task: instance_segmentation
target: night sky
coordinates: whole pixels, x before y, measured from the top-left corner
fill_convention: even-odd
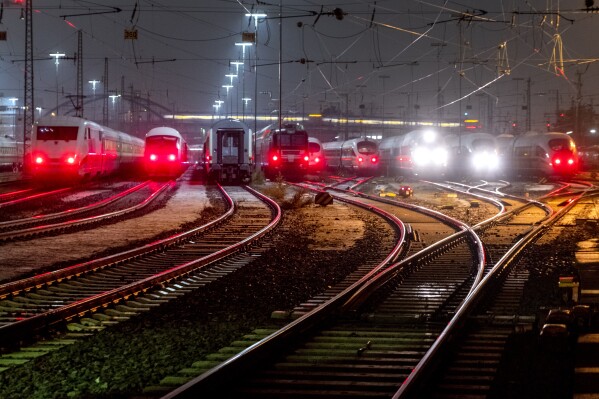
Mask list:
[[[135,92],[179,113],[214,113],[215,99],[224,101],[218,112],[241,112],[246,97],[246,112],[253,112],[257,100],[259,113],[276,112],[279,106],[279,52],[282,48],[282,110],[285,115],[341,110],[355,116],[380,116],[402,118],[447,117],[467,112],[478,118],[492,110],[497,125],[507,126],[513,121],[524,123],[529,92],[533,129],[542,127],[558,108],[569,108],[578,97],[583,104],[599,104],[599,47],[593,41],[599,39],[598,14],[585,12],[585,0],[559,1],[542,0],[400,1],[323,1],[289,0],[269,2],[220,0],[118,1],[33,0],[33,37],[35,106],[50,110],[76,92],[76,55],[79,29],[83,35],[84,95],[93,97],[91,80],[98,80],[95,93]],[[22,1],[5,0],[0,27],[7,35],[7,41],[0,41],[0,92],[5,97],[23,98],[24,22],[21,18]],[[246,17],[245,13],[264,13],[268,16],[257,18],[257,46],[242,48],[242,32],[256,32],[256,18]],[[137,40],[125,39],[125,31],[137,32]],[[65,53],[58,65],[50,54]],[[108,82],[102,81],[107,58]],[[96,110],[89,108],[87,117],[93,118]],[[227,94],[226,83],[234,85]],[[244,61],[237,67],[231,61]]]

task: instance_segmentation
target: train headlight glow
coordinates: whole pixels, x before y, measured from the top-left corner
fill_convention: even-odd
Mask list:
[[[304,161],[308,162],[309,160],[309,156],[304,156],[303,160],[304,158]]]
[[[569,165],[573,165],[574,164],[574,160],[570,158],[569,160],[568,158],[568,163]]]
[[[155,154],[151,154],[149,157],[149,158],[151,161],[155,161],[157,160],[157,156]]]
[[[321,160],[317,157],[315,157],[314,161],[315,163],[319,163],[320,161]]]
[[[35,159],[35,163],[38,164],[42,164],[44,161],[43,157],[39,156],[38,155]]]
[[[376,157],[372,157],[371,159],[371,163],[373,163],[373,164],[378,162],[378,159]]]
[[[174,154],[170,154],[168,157],[169,161],[174,161],[176,160],[176,156]]]
[[[358,162],[362,163],[364,160],[360,155],[357,159],[358,161]]]
[[[69,156],[68,158],[67,156],[66,162],[69,164],[74,164],[75,162],[75,157],[73,156]]]
[[[425,143],[431,143],[435,141],[436,137],[436,132],[431,130],[426,130],[423,135],[423,139]]]

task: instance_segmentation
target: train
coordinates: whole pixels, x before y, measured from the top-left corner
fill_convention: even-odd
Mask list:
[[[145,137],[144,160],[144,166],[147,174],[152,177],[164,176],[165,177],[177,177],[189,166],[188,159],[188,145],[185,139],[176,129],[169,127],[157,127],[150,130]]]
[[[235,119],[222,119],[213,124],[206,136],[203,152],[205,173],[210,181],[234,183],[243,182],[250,182],[253,171],[253,155],[252,130],[242,121]]]
[[[379,144],[380,167],[381,172],[389,176],[405,176],[403,175],[434,177],[444,176],[446,174],[449,160],[449,151],[448,146],[442,134],[438,131],[434,129],[424,129],[411,131],[401,135],[384,138]]]
[[[321,172],[325,169],[326,165],[326,158],[325,160],[322,144],[318,138],[309,136],[308,139],[309,159],[308,168],[308,172],[317,174]]]
[[[492,134],[485,132],[465,132],[467,133],[445,135],[445,140],[448,147],[448,173],[456,177],[462,177],[466,176],[475,177],[484,177],[489,178],[497,176],[500,172],[500,166],[498,142]]]
[[[123,170],[139,173],[143,161],[145,144],[144,140],[119,131],[114,130],[83,118],[70,116],[60,116],[58,117],[44,117],[37,121],[32,129],[30,155],[30,172],[33,178],[47,181],[67,179],[85,179],[108,175]]]
[[[499,152],[507,175],[518,175],[528,177],[534,176],[549,177],[571,177],[580,172],[580,165],[577,147],[575,142],[569,134],[558,132],[539,132],[531,131],[522,135],[516,136],[501,136]]]
[[[329,169],[336,170],[345,171],[363,176],[373,176],[379,172],[379,147],[376,141],[366,138],[355,138],[350,140],[327,142],[323,143],[323,152]]]
[[[24,160],[23,153],[23,143],[16,141],[12,136],[4,135],[0,137],[0,172],[17,172],[23,169],[23,164]]]
[[[272,179],[280,175],[287,178],[301,178],[308,172],[310,159],[309,152],[309,144],[308,133],[300,123],[283,123],[280,127],[275,124],[269,125],[257,132],[255,141],[256,149],[256,165],[264,174],[266,178]]]

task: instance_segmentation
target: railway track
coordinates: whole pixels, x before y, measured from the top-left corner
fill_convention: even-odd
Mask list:
[[[229,187],[223,191],[224,198],[229,204],[229,210],[220,218],[200,227],[134,250],[0,286],[0,336],[4,353],[0,358],[0,367],[7,367],[28,352],[27,344],[60,331],[63,338],[65,329],[86,335],[151,308],[221,277],[246,264],[261,251],[253,252],[251,245],[275,227],[280,219],[280,209],[275,202],[249,188]],[[238,253],[246,260],[223,260]],[[9,348],[18,349],[22,350],[8,352]]]
[[[492,269],[484,263],[485,256],[472,229],[465,229],[436,243],[381,272],[367,282],[353,285],[329,301],[294,321],[288,326],[265,337],[257,342],[255,337],[246,341],[247,349],[240,341],[232,348],[222,350],[227,353],[241,352],[163,397],[191,397],[201,392],[204,397],[234,396],[239,397],[391,397],[442,334],[443,330],[481,280]],[[548,215],[544,210],[537,212],[523,210],[539,205],[527,203],[518,207],[517,211],[504,212],[478,227],[491,237],[506,234],[501,229],[508,224],[508,218],[513,218],[508,239],[522,243],[531,224],[537,224]],[[240,379],[239,375],[251,375]]]
[[[0,241],[8,241],[20,238],[29,238],[51,233],[69,230],[76,227],[104,221],[143,209],[162,194],[174,185],[171,181],[158,185],[150,185],[149,180],[131,188],[96,203],[77,208],[72,208],[59,212],[13,220],[0,222]],[[98,214],[101,209],[105,213]]]

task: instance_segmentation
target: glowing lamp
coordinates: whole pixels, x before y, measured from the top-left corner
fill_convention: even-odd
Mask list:
[[[277,155],[273,155],[272,158],[273,161],[278,161],[278,159],[279,159]]]
[[[176,157],[174,154],[170,154],[168,158],[170,162],[171,161],[175,161]]]
[[[68,164],[74,164],[75,162],[75,158],[72,156],[71,156],[66,159],[68,160],[66,160]]]
[[[40,164],[44,163],[43,162],[43,158],[39,156],[35,158],[35,163]]]
[[[361,162],[359,163],[363,162],[363,158],[362,157],[358,157],[358,162]]]
[[[371,163],[377,163],[378,161],[379,160],[375,157],[372,157],[371,159]]]
[[[157,156],[155,154],[151,154],[149,158],[151,161],[155,161],[157,160]]]
[[[309,160],[309,156],[304,156],[304,161],[308,162]]]

